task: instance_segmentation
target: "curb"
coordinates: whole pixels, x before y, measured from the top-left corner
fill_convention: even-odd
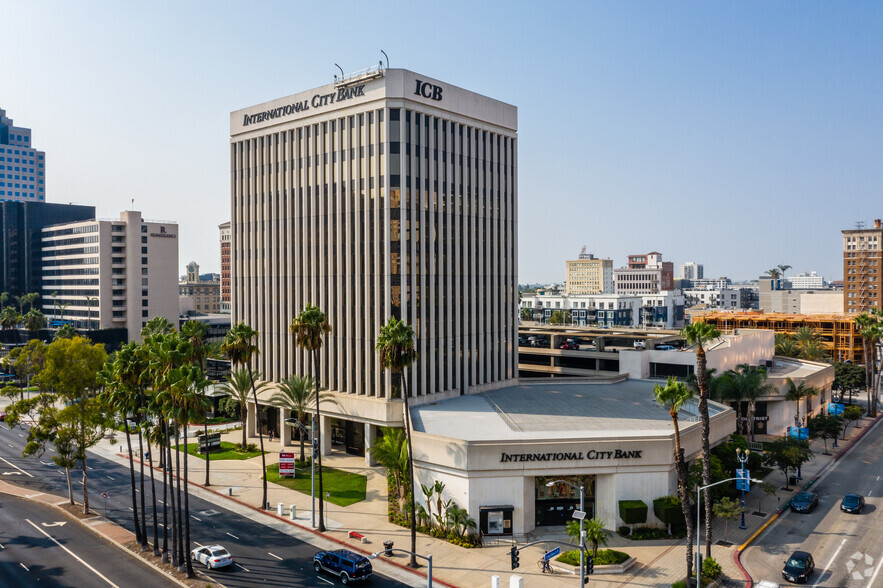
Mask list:
[[[189,484],[201,489],[265,515],[284,522],[329,541],[334,542],[351,550],[367,555],[372,555],[372,552],[312,528],[301,525],[287,518],[278,516],[276,513],[262,509],[222,493],[214,489],[189,480]],[[383,559],[382,561],[424,578],[428,578],[426,574],[418,570],[388,559]],[[459,588],[458,586],[446,582],[433,576],[433,584],[437,584],[451,588]],[[127,454],[115,453],[119,457],[128,459]],[[134,458],[134,462],[142,463],[139,458]],[[162,471],[155,465],[154,470]],[[144,463],[145,466],[150,467],[148,463]]]
[[[849,442],[842,450],[836,453],[831,461],[830,461],[804,485],[802,489],[805,490],[809,488],[823,476],[833,464],[843,457],[873,428],[879,423],[883,415],[878,413],[877,417],[865,427],[863,431],[853,438]],[[747,584],[747,588],[753,588],[753,580],[750,575],[741,563],[741,553],[745,549],[783,513],[790,504],[791,498],[783,505],[753,534],[737,549],[734,555],[734,560],[736,564],[745,576]]]
[[[88,530],[93,534],[98,536],[104,539],[133,558],[139,560],[153,569],[167,579],[184,588],[190,588],[187,584],[174,577],[158,566],[151,560],[139,556],[127,548],[123,544],[112,538],[102,533],[93,527],[84,524],[82,520],[55,504],[39,502],[43,504],[63,513],[67,517],[74,520],[81,526]],[[9,495],[35,502],[32,498],[8,493]],[[211,582],[221,588],[224,588],[224,585],[214,581]],[[41,494],[56,496],[53,494],[45,492]],[[63,497],[57,496],[61,501],[67,500]],[[5,492],[0,489],[0,493]]]

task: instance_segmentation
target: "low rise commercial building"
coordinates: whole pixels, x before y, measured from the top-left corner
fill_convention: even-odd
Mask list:
[[[195,262],[191,262],[187,265],[185,279],[179,282],[178,292],[179,296],[179,313],[183,315],[221,313],[221,281],[214,279],[203,279],[199,273],[199,265]]]
[[[593,254],[582,251],[577,260],[567,260],[566,265],[567,270],[566,287],[566,293],[570,296],[605,293],[613,293],[614,289],[613,263],[611,259],[597,259]]]
[[[673,262],[662,261],[662,254],[658,252],[652,252],[647,254],[629,255],[627,267],[614,270],[615,294],[654,294],[663,291],[669,291],[674,289]]]

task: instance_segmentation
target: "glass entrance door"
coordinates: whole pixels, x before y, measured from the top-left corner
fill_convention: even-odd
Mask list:
[[[592,518],[594,514],[594,476],[555,476],[551,477],[535,477],[535,500],[536,526],[563,526],[573,519],[573,512],[579,509],[580,497],[578,488],[581,484],[585,490],[585,509],[587,518]],[[559,482],[551,486],[547,486],[548,483],[557,480],[565,480],[578,487],[575,487]]]

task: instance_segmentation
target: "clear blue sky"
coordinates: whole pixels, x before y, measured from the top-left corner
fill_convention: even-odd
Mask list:
[[[48,201],[96,204],[100,217],[114,217],[134,201],[146,217],[180,222],[180,263],[196,260],[204,271],[219,271],[217,225],[229,218],[229,112],[331,82],[338,62],[347,73],[377,63],[384,48],[393,67],[404,67],[516,105],[519,110],[519,282],[563,281],[565,260],[575,258],[582,246],[621,267],[627,254],[658,250],[677,265],[688,260],[704,263],[707,275],[749,279],[780,263],[838,280],[842,276],[840,231],[883,214],[883,2],[432,2],[41,2],[0,0],[4,34],[0,46],[0,105],[16,123],[34,129],[34,146],[46,150]]]

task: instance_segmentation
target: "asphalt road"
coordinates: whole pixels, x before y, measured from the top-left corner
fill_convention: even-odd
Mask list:
[[[230,588],[242,588],[255,586],[316,587],[327,588],[338,583],[335,576],[317,574],[312,568],[312,558],[319,549],[294,537],[190,494],[192,549],[202,545],[222,544],[234,557],[234,566],[209,572],[210,576]],[[0,423],[0,475],[5,480],[37,490],[67,496],[65,472],[51,463],[51,451],[41,458],[22,458],[21,453],[25,443],[26,431],[17,428],[10,430],[5,423]],[[103,491],[111,496],[107,501],[107,518],[134,532],[128,469],[91,453],[87,462],[90,469],[88,482],[91,509],[104,514],[104,501],[100,498]],[[389,587],[403,587],[408,585],[376,573],[367,585]],[[149,478],[145,478],[148,533],[152,541],[151,499]],[[76,500],[82,500],[81,473],[74,472]],[[157,481],[157,495],[162,498],[161,476]],[[93,582],[76,584],[80,586],[97,585]],[[162,544],[162,527],[160,527],[160,544]]]
[[[0,503],[0,576],[4,587],[56,586],[77,588],[84,586],[124,587],[135,577],[143,578],[152,585],[173,586],[163,575],[133,557],[127,557],[116,546],[97,538],[95,534],[49,506],[4,494]]]
[[[819,494],[820,504],[811,514],[801,514],[787,511],[764,532],[743,554],[741,559],[754,580],[771,580],[787,585],[781,574],[784,560],[795,550],[809,551],[813,556],[816,570],[806,585],[831,588],[861,587],[866,588],[883,588],[883,539],[883,444],[883,427],[878,426],[871,431],[818,482],[809,489]],[[863,513],[858,515],[847,514],[840,511],[840,500],[847,493],[864,494],[867,504]]]

